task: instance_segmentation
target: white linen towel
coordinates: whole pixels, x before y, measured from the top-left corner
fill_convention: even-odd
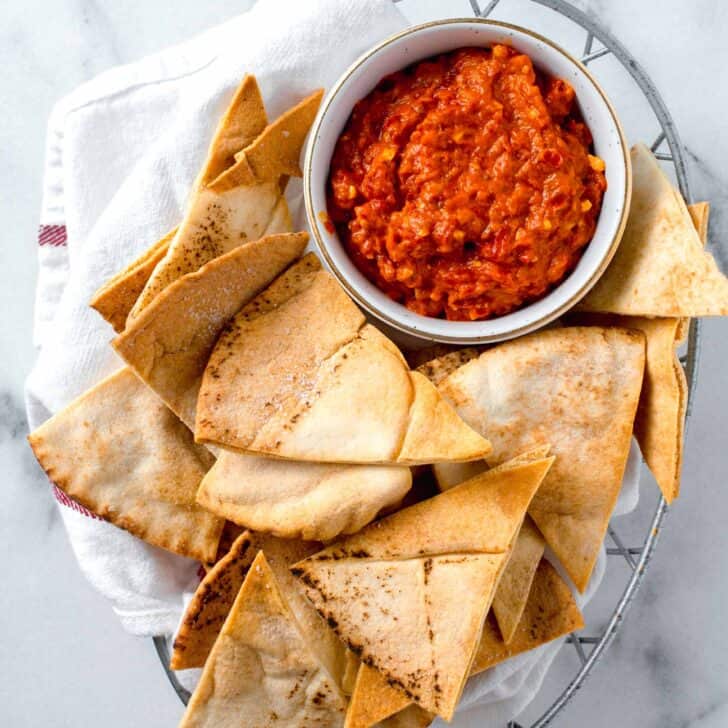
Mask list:
[[[121,364],[108,344],[114,332],[87,304],[96,289],[181,219],[187,194],[201,164],[214,126],[245,72],[256,74],[271,119],[316,87],[329,88],[343,69],[368,47],[408,24],[390,0],[262,0],[250,11],[185,43],[133,64],[114,69],[79,87],[55,106],[48,125],[34,336],[39,358],[27,381],[26,404],[32,429]],[[198,564],[147,544],[101,520],[91,518],[59,493],[61,511],[74,552],[87,579],[108,598],[126,630],[141,637],[175,632],[185,600],[198,581]],[[505,663],[469,683],[462,707],[490,705],[485,716],[497,726],[515,715],[536,693],[559,645],[553,644]],[[638,468],[630,467],[621,502],[621,511],[631,510],[636,502]],[[296,223],[305,225],[299,203],[300,185],[291,184],[289,194]],[[600,581],[605,560],[603,553],[590,586],[589,597]],[[636,451],[630,462],[640,462]]]

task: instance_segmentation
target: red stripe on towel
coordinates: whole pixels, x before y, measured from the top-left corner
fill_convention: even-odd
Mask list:
[[[67,233],[65,225],[40,225],[38,233],[38,244],[42,246],[47,245],[53,246],[55,247],[67,245]]]
[[[69,497],[68,495],[55,485],[53,485],[53,489],[54,495],[58,502],[67,507],[81,514],[98,520],[102,520],[95,514]]]

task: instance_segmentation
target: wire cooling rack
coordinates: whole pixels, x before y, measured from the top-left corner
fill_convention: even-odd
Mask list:
[[[445,0],[439,4],[420,0],[392,0],[398,3],[408,17],[431,11],[431,17],[421,17],[422,21],[445,17],[463,17],[468,12],[482,19],[498,14],[498,18],[529,27],[552,38],[582,61],[604,86],[603,74],[614,80],[621,74],[621,84],[626,79],[646,110],[651,114],[652,133],[644,126],[631,141],[652,139],[651,148],[655,155],[673,175],[685,200],[692,203],[684,152],[674,122],[658,91],[642,67],[626,48],[594,18],[564,0],[469,0],[469,5]],[[627,580],[621,587],[603,583],[598,593],[602,601],[611,601],[607,619],[593,620],[582,632],[572,634],[566,639],[578,656],[578,670],[538,718],[528,728],[543,728],[552,723],[557,715],[581,687],[616,635],[642,582],[659,537],[668,507],[661,496],[654,510],[644,514],[637,528],[631,528],[629,537],[620,533],[613,521],[608,529],[607,555],[613,560],[623,561],[627,566]],[[691,414],[692,393],[695,387],[700,341],[700,323],[695,318],[690,325],[687,346],[679,358],[686,374],[689,391],[687,417]],[[169,668],[169,653],[165,637],[154,637],[154,644],[167,676],[183,703],[187,704],[190,694]],[[620,99],[612,95],[611,101],[621,116]],[[527,728],[522,724],[511,720],[505,728]],[[557,33],[544,31],[540,23],[545,24]],[[630,137],[630,124],[624,124]],[[630,111],[634,103],[634,94],[630,101]]]

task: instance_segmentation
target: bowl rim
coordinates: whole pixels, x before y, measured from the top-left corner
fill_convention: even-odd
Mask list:
[[[632,173],[630,152],[624,130],[614,107],[601,85],[583,63],[554,41],[530,29],[511,23],[483,18],[458,17],[435,20],[411,26],[382,40],[363,53],[342,73],[326,95],[311,127],[305,153],[303,173],[303,193],[306,216],[318,251],[339,283],[356,303],[368,313],[399,332],[423,341],[451,344],[485,344],[512,339],[535,331],[552,322],[574,307],[598,281],[613,258],[622,239],[629,214],[632,194]],[[571,297],[549,312],[535,320],[501,333],[462,335],[437,334],[411,326],[389,315],[357,290],[339,268],[330,253],[319,226],[320,221],[313,204],[312,181],[313,158],[323,120],[337,95],[355,72],[373,56],[386,47],[406,37],[434,27],[459,24],[491,26],[521,33],[543,43],[566,58],[592,85],[604,103],[620,143],[624,168],[624,188],[621,203],[621,215],[611,241],[599,264]],[[545,296],[552,294],[567,280],[567,276]],[[446,321],[435,317],[420,316],[425,320]],[[471,322],[485,324],[493,319]],[[520,311],[528,309],[529,304],[515,310]],[[392,305],[403,305],[391,300]]]

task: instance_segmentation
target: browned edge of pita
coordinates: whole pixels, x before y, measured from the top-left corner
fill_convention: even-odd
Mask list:
[[[186,609],[173,644],[170,669],[177,670],[203,667],[256,554],[251,547],[251,535],[245,530],[233,543],[228,553],[215,564],[200,583]]]
[[[101,518],[151,544],[186,557],[205,562],[215,558],[225,521],[195,503],[195,492],[202,478],[215,460],[208,450],[195,444],[189,430],[127,367],[123,367],[88,390],[28,435],[28,441],[49,480],[74,500]]]
[[[477,674],[509,658],[547,643],[584,627],[583,617],[575,601],[570,589],[547,559],[543,558],[537,569],[527,603],[511,642],[507,645],[503,640],[492,612],[485,623],[480,643],[471,666],[471,675]]]
[[[278,180],[283,176],[301,177],[302,173],[299,164],[299,159],[304,140],[313,121],[323,96],[323,90],[319,89],[285,112],[267,127],[240,153],[236,155],[236,161],[227,169],[209,183],[208,188],[219,193],[240,185],[247,186]]]
[[[116,333],[123,331],[129,314],[157,264],[166,254],[170,242],[178,230],[176,226],[125,268],[110,279],[100,288],[96,292],[91,300],[89,305],[97,311],[113,328]]]

